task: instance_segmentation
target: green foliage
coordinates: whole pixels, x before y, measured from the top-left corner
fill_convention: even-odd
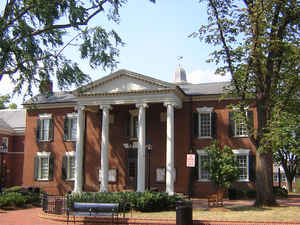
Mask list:
[[[300,179],[297,179],[296,182],[296,192],[299,193],[300,193]]]
[[[230,200],[234,200],[241,199],[245,198],[246,195],[246,191],[244,190],[239,189],[235,188],[229,188],[228,191],[228,197]]]
[[[128,192],[110,193],[106,192],[102,193],[96,193],[87,193],[73,194],[69,196],[68,206],[71,208],[74,202],[86,202],[109,203],[120,203],[120,210],[129,211],[127,210],[131,209],[144,212],[163,211],[175,209],[177,200],[183,200],[183,197],[178,195],[170,196],[166,193],[156,192],[146,192],[142,193],[138,192]]]
[[[0,201],[0,207],[4,207],[11,206],[15,207],[15,206],[19,207],[23,207],[27,201],[26,197],[21,194],[22,193],[13,192],[9,192],[1,196]]]
[[[288,192],[285,188],[279,187],[273,187],[273,191],[276,196],[278,197],[282,197],[287,198],[288,196]]]
[[[51,1],[47,0],[8,0],[3,2],[2,9],[0,13],[0,82],[3,76],[8,76],[15,86],[14,93],[21,93],[22,89],[28,94],[32,95],[32,85],[38,85],[42,81],[48,81],[56,78],[60,88],[67,88],[74,84],[78,86],[89,81],[90,77],[86,74],[82,72],[77,64],[64,56],[63,51],[71,45],[75,53],[78,49],[81,59],[89,59],[90,65],[93,68],[101,66],[104,70],[115,68],[119,52],[118,47],[122,46],[123,42],[115,31],[108,31],[99,25],[92,27],[90,26],[92,19],[102,20],[101,16],[107,16],[110,20],[119,23],[119,9],[128,1],[124,0],[99,1],[97,0],[83,1],[69,0],[55,0]]]
[[[275,114],[289,108],[299,112],[299,105],[295,100],[299,100],[300,86],[300,57],[299,53],[300,35],[299,23],[300,15],[300,2],[295,0],[289,0],[285,1],[277,0],[247,1],[232,0],[228,1],[218,0],[200,0],[201,4],[203,2],[207,3],[208,25],[202,25],[199,30],[191,35],[215,47],[211,55],[209,62],[213,62],[220,65],[216,72],[223,75],[229,73],[232,77],[231,83],[227,89],[227,95],[235,97],[239,100],[241,106],[254,106],[257,108],[256,113],[258,123],[256,129],[249,136],[252,143],[261,154],[257,154],[257,166],[262,166],[257,171],[265,174],[256,176],[257,192],[257,206],[268,205],[274,203],[274,197],[271,192],[272,188],[271,183],[265,180],[272,175],[271,148],[265,144],[272,140],[266,141],[267,135],[270,131],[270,126],[276,117],[274,117]],[[241,107],[241,112],[245,111],[245,107]]]
[[[209,158],[209,162],[206,163],[205,166],[208,170],[210,175],[210,179],[216,187],[217,189],[220,188],[229,188],[234,181],[238,178],[239,172],[236,165],[234,155],[231,149],[227,146],[226,146],[222,149],[215,140],[211,146],[207,147],[206,150],[207,153]]]
[[[15,192],[19,192],[23,190],[23,187],[21,186],[13,186],[9,188],[5,188],[4,193]]]
[[[10,96],[8,95],[1,95],[0,98],[0,109],[6,109],[6,107],[7,109],[6,104],[9,103],[10,99]]]

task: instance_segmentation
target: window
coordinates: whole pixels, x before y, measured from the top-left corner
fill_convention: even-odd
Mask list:
[[[209,158],[206,152],[207,151],[201,150],[197,150],[198,156],[198,161],[199,175],[198,180],[203,181],[209,181],[210,179],[209,168],[208,170],[207,165],[209,165]]]
[[[213,112],[213,107],[200,107],[202,108],[197,108],[197,113],[194,113],[193,117],[194,123],[193,121],[194,127],[194,136],[198,138],[211,138],[215,136],[215,126],[216,114],[217,113]]]
[[[64,140],[67,141],[76,141],[77,137],[77,114],[73,113],[71,114],[67,114],[67,115],[64,122]]]
[[[50,152],[38,152],[36,157],[35,158],[34,174],[35,180],[49,180],[53,179],[53,157],[50,156]]]
[[[276,172],[274,173],[273,174],[273,182],[279,182],[279,180],[278,173]],[[287,180],[285,173],[282,173],[280,174],[281,178],[281,182],[286,182]]]
[[[109,183],[113,183],[117,182],[117,169],[115,168],[110,168],[108,171],[108,181]],[[101,177],[102,171],[103,170],[99,169],[99,180],[101,183]]]
[[[71,152],[66,152],[66,156],[63,157],[62,162],[62,178],[65,180],[74,180],[75,178],[75,167],[76,169],[75,162],[75,152],[73,151]]]
[[[126,129],[126,136],[132,139],[137,139],[138,135],[138,110],[136,109],[129,111],[130,115],[127,122]]]
[[[51,115],[52,114],[41,114],[43,115],[39,115],[39,118],[37,122],[38,122],[37,127],[37,139],[40,141],[49,141],[53,140],[53,121]]]
[[[246,122],[244,118],[234,118],[234,114],[233,112],[229,112],[229,136],[240,137],[248,137],[247,123]],[[253,111],[247,111],[246,114],[250,127],[253,128]]]
[[[249,156],[250,150],[242,149],[238,150],[233,150],[233,151],[235,155],[235,159],[237,164],[237,168],[239,169],[239,176],[238,181],[249,181]]]
[[[1,149],[0,150],[4,152],[7,152],[8,150],[8,137],[2,137]]]

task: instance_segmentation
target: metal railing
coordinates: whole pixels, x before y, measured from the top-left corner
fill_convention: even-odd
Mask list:
[[[67,197],[65,196],[54,196],[43,193],[42,196],[41,203],[43,211],[47,213],[53,214],[57,214],[61,215],[66,214],[67,208]]]

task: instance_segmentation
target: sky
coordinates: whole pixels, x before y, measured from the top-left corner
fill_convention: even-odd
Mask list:
[[[188,38],[190,34],[198,30],[200,26],[207,23],[206,7],[204,3],[200,4],[198,0],[157,0],[156,5],[147,0],[128,0],[128,3],[120,9],[120,23],[116,25],[113,21],[109,21],[102,15],[97,17],[92,21],[92,25],[101,25],[108,29],[115,29],[125,43],[125,46],[120,48],[119,64],[114,71],[121,69],[125,69],[153,77],[165,81],[170,82],[174,82],[174,73],[179,63],[186,70],[188,82],[195,83],[202,83],[231,80],[229,76],[213,75],[217,65],[205,63],[213,49],[212,47],[202,42],[197,38]],[[100,68],[92,71],[87,62],[80,59],[79,54],[74,54],[74,50],[70,47],[65,50],[64,54],[70,57],[79,64],[82,70],[91,76],[93,81],[107,75],[112,71],[104,71]],[[12,91],[12,86],[8,80],[1,80],[0,94],[6,94]],[[22,96],[16,96],[11,100],[19,105],[22,103]],[[179,56],[183,56],[183,60],[177,61]],[[53,90],[58,91],[56,84]],[[39,94],[36,89],[34,94]]]

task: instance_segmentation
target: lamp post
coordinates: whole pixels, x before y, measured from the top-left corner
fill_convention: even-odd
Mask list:
[[[148,189],[150,192],[150,186],[151,188],[150,181],[150,170],[151,166],[150,168],[151,157],[152,145],[151,141],[149,141],[147,145],[146,143],[146,147],[148,154]]]
[[[4,155],[7,151],[7,147],[5,143],[2,143],[2,146],[0,146],[0,158],[1,166],[0,171],[1,169],[0,174],[0,193],[2,193],[2,188],[4,187],[5,177],[5,168],[4,159]]]

